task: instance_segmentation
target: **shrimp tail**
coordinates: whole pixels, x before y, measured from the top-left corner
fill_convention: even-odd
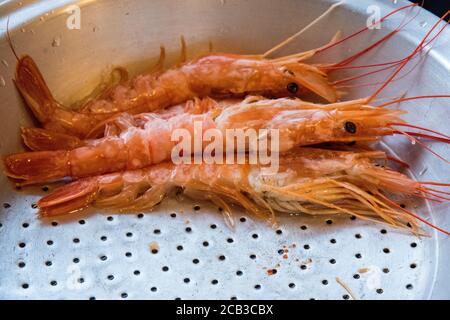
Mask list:
[[[10,177],[15,179],[24,180],[24,184],[32,184],[56,180],[71,175],[69,156],[69,151],[38,151],[36,152],[30,152],[15,154],[6,157],[4,161],[6,171],[5,174]]]
[[[40,209],[40,216],[45,217],[56,216],[75,212],[83,209],[89,206],[95,199],[99,189],[97,177],[83,179],[69,184],[68,184],[57,189],[49,195],[43,198],[38,202],[38,206]]]
[[[15,82],[18,89],[33,113],[41,123],[45,123],[49,121],[55,110],[60,105],[53,96],[35,62],[30,56],[26,55],[20,59],[17,65]]]
[[[71,150],[85,145],[84,141],[74,136],[66,134],[39,128],[22,128],[21,133],[24,144],[29,148],[34,151],[46,151],[67,150]]]
[[[99,208],[106,208],[129,212],[147,210],[151,209],[162,201],[170,189],[170,185],[163,183],[152,183],[148,182],[144,175],[140,175],[139,172],[126,172],[86,178],[75,181],[57,189],[51,194],[41,199],[38,203],[41,217],[56,216],[72,213],[86,208],[92,205]],[[134,176],[131,182],[129,176]]]

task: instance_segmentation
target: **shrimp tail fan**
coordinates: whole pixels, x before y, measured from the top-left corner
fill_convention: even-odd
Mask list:
[[[26,102],[36,117],[41,123],[45,123],[53,113],[54,111],[59,105],[53,96],[36,64],[32,58],[28,55],[21,58],[17,64],[16,73],[16,78],[15,82],[18,89],[24,98]]]
[[[49,130],[38,128],[22,128],[21,131],[22,139],[25,145],[29,148],[34,151],[46,151],[67,150],[71,150],[85,145],[85,142],[77,137],[70,135]]]
[[[41,151],[20,153],[7,156],[4,161],[5,170],[5,174],[11,178],[20,180],[20,183],[24,185],[55,181],[70,175],[71,171],[68,151],[60,150],[62,151]]]
[[[43,198],[37,203],[40,210],[40,217],[49,217],[76,212],[85,208],[92,204],[97,195],[98,187],[97,179],[95,178],[88,178],[73,182],[63,186],[57,189],[49,195]]]

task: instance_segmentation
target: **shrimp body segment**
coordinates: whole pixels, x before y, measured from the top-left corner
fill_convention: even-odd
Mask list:
[[[22,180],[27,184],[61,179],[66,176],[77,178],[125,170],[133,170],[170,160],[172,151],[178,141],[172,139],[172,133],[177,129],[185,129],[191,136],[195,136],[195,128],[200,124],[204,133],[209,129],[218,129],[225,138],[227,130],[244,129],[254,129],[256,133],[261,129],[277,129],[279,133],[279,152],[287,152],[295,147],[316,144],[325,142],[374,140],[381,136],[393,134],[393,129],[389,127],[389,123],[402,122],[398,117],[402,112],[363,105],[364,100],[360,100],[332,105],[318,105],[290,99],[266,100],[256,97],[250,97],[242,102],[225,108],[211,99],[203,100],[198,102],[210,105],[208,112],[202,114],[182,113],[169,118],[161,117],[156,114],[145,114],[132,118],[128,126],[121,123],[121,128],[114,130],[107,130],[115,133],[97,140],[92,140],[84,146],[70,150],[31,152],[12,155],[6,158],[5,165],[8,176]],[[236,150],[236,152],[244,152],[249,150]]]

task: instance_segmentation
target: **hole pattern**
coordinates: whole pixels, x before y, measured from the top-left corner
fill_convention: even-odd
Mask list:
[[[218,212],[217,208],[212,210],[205,205],[190,205],[191,213],[179,212],[174,206],[164,214],[155,212],[148,216],[142,213],[131,215],[86,216],[72,221],[57,220],[48,222],[44,227],[51,228],[37,244],[32,238],[39,230],[34,215],[26,215],[20,219],[19,227],[24,236],[15,243],[17,258],[14,265],[16,271],[24,275],[18,285],[25,295],[39,289],[63,297],[66,284],[59,273],[61,269],[74,268],[74,283],[86,299],[115,298],[123,299],[146,298],[186,299],[203,297],[196,288],[208,286],[223,299],[251,299],[260,297],[262,293],[270,295],[280,286],[285,286],[286,298],[321,299],[327,297],[351,299],[345,292],[340,291],[333,278],[323,277],[332,274],[341,274],[350,288],[358,294],[359,283],[366,281],[369,273],[352,269],[345,269],[350,263],[362,263],[361,266],[370,265],[373,257],[377,257],[381,277],[386,277],[381,283],[388,283],[394,277],[401,279],[397,266],[390,259],[401,259],[402,250],[395,250],[389,238],[396,236],[388,227],[369,229],[358,225],[366,223],[362,220],[345,218],[319,219],[296,217],[299,221],[279,224],[282,228],[270,230],[264,223],[245,216],[238,216],[235,233],[229,229],[219,215],[214,216],[205,212]],[[403,243],[411,258],[406,262],[407,272],[414,274],[423,271],[420,255],[423,250],[423,241],[406,237]],[[396,297],[397,292],[386,286],[372,289],[366,296],[373,298],[386,298]],[[46,269],[48,278],[43,289],[25,274]],[[418,294],[417,284],[405,281],[399,284],[409,296]],[[27,257],[36,247],[44,252],[40,267]],[[344,222],[352,228],[353,232],[343,232],[339,229]],[[0,236],[5,228],[4,218],[0,216]],[[87,271],[95,265],[100,277]],[[59,250],[65,251],[66,255],[57,255]],[[179,294],[172,290],[172,286],[179,289]],[[367,247],[374,247],[370,253]],[[3,289],[0,284],[0,298]],[[114,288],[105,291],[100,288]]]

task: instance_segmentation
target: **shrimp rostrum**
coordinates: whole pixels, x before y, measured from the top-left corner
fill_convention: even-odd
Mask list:
[[[267,174],[263,165],[194,164],[176,165],[168,162],[142,169],[86,178],[71,183],[61,187],[39,201],[40,215],[46,217],[67,214],[92,206],[99,208],[108,208],[120,211],[142,211],[150,209],[160,202],[173,189],[180,188],[191,197],[210,200],[222,209],[229,223],[232,224],[230,203],[238,204],[256,216],[274,223],[276,212],[294,212],[315,215],[345,214],[387,223],[399,228],[405,228],[408,223],[412,226],[414,231],[418,231],[418,223],[415,216],[388,199],[384,191],[406,195],[420,195],[429,191],[422,183],[414,181],[402,174],[376,165],[375,159],[385,159],[384,153],[376,151],[358,152],[335,151],[320,149],[300,148],[282,157],[278,174]]]

